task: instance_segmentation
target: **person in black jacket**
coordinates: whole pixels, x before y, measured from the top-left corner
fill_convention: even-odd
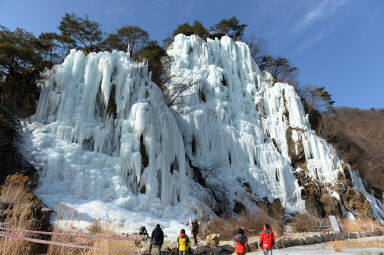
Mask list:
[[[157,224],[155,229],[152,231],[151,240],[149,247],[149,254],[151,254],[152,246],[153,245],[157,245],[158,247],[158,255],[161,255],[161,247],[164,241],[164,235],[162,229],[161,229],[159,224]]]
[[[192,233],[194,240],[194,244],[197,245],[197,237],[199,230],[199,226],[197,218],[196,220],[195,218],[192,222]]]
[[[147,231],[145,226],[141,226],[143,227],[140,227],[139,231],[139,235],[143,235],[149,237],[149,235]]]

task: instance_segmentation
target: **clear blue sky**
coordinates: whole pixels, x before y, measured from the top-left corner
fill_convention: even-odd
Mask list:
[[[246,34],[264,38],[268,43],[268,49],[272,54],[288,57],[300,70],[298,78],[302,84],[310,83],[317,86],[324,86],[332,94],[337,106],[345,106],[363,108],[384,108],[384,0],[226,0],[107,0],[60,0],[0,0],[0,24],[12,29],[20,27],[37,35],[41,32],[57,31],[57,26],[65,12],[73,12],[79,16],[87,14],[90,18],[102,24],[102,29],[106,32],[112,32],[124,25],[137,25],[148,31],[152,38],[160,42],[179,24],[197,19],[207,27],[217,23],[220,19],[235,16],[245,23],[249,24]]]

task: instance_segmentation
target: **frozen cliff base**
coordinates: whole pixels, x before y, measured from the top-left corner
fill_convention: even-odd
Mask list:
[[[279,199],[287,212],[312,210],[321,215],[338,214],[351,217],[369,214],[379,219],[384,218],[382,201],[367,190],[359,176],[342,162],[334,149],[311,130],[300,99],[290,85],[272,82],[270,74],[261,71],[250,56],[249,48],[242,42],[233,42],[229,37],[205,42],[198,37],[178,35],[168,54],[171,59],[169,70],[170,80],[170,95],[180,95],[171,107],[167,107],[162,92],[150,79],[146,66],[132,61],[127,54],[120,52],[89,53],[86,57],[82,51],[73,50],[64,62],[46,73],[36,114],[25,127],[26,139],[25,153],[40,170],[39,185],[36,191],[52,208],[61,205],[77,211],[77,219],[89,221],[93,218],[113,221],[127,231],[133,231],[146,224],[152,227],[160,220],[166,227],[176,225],[175,234],[182,225],[204,213],[232,213],[235,207],[256,210],[258,201]],[[187,85],[187,89],[180,91],[180,84]]]

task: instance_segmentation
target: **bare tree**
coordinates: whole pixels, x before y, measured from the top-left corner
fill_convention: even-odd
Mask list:
[[[176,105],[180,105],[185,103],[185,98],[195,95],[197,91],[196,85],[197,87],[199,81],[192,79],[185,79],[180,82],[180,78],[170,75],[170,69],[172,58],[168,56],[162,58],[162,63],[163,73],[160,79],[160,84],[158,84],[159,88],[162,90],[166,104],[169,107]]]
[[[259,65],[262,63],[263,57],[267,55],[267,43],[264,39],[260,38],[258,38],[254,35],[250,35],[252,36],[243,39],[243,40],[248,46],[250,50],[251,57],[255,60],[258,65]]]
[[[222,167],[223,167],[223,162],[221,161],[217,161],[207,165],[199,167],[203,174],[203,178],[205,179],[209,176],[211,175],[215,175],[218,170]]]

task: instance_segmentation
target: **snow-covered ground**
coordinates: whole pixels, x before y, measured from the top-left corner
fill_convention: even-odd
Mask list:
[[[283,249],[273,250],[273,255],[323,255],[327,254],[354,255],[360,255],[364,254],[368,255],[372,253],[376,255],[380,252],[384,253],[384,248],[366,248],[362,249],[356,248],[345,248],[340,252],[336,252],[332,249],[327,247],[328,246],[327,242],[326,243],[314,245],[296,246]],[[379,239],[383,241],[384,237],[369,237],[367,238],[349,240],[349,242],[360,241],[371,241]],[[263,254],[262,250],[257,252],[252,252],[246,254],[250,255],[259,255]]]

